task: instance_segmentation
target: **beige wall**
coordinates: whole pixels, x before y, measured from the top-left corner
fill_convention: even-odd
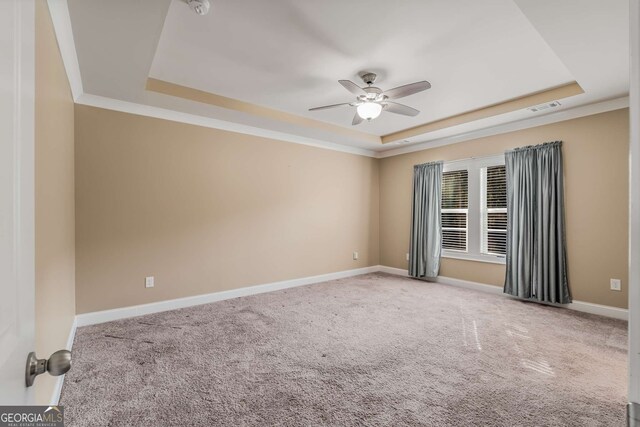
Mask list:
[[[412,176],[412,165],[437,160],[452,160],[500,153],[511,148],[562,139],[565,167],[567,242],[570,289],[575,300],[627,308],[628,234],[628,151],[629,132],[628,108],[611,112],[456,144],[383,159],[380,164],[380,264],[398,268],[407,268],[405,256],[409,243]],[[504,282],[504,265],[448,259],[443,259],[440,274],[449,277],[502,286]],[[622,292],[610,291],[609,278],[622,279]]]
[[[408,240],[412,165],[432,160],[449,160],[500,153],[506,149],[560,139],[564,141],[568,258],[571,291],[577,300],[626,308],[627,291],[628,115],[627,109],[379,160],[239,134],[83,106],[76,106],[76,179],[77,313],[133,305],[378,264],[405,269]],[[441,275],[502,286],[505,266],[478,262],[443,259]],[[623,292],[609,291],[609,278],[622,278]],[[156,277],[156,288],[144,289],[144,276]],[[353,250],[360,252],[360,261],[350,260]]]
[[[75,234],[74,209],[74,106],[68,82],[61,59],[46,1],[38,0],[36,4],[36,44],[35,155],[35,205],[36,325],[36,350],[38,357],[48,357],[52,352],[65,348],[75,313]],[[36,397],[38,404],[49,404],[56,378],[48,375],[41,375],[35,381]]]
[[[75,119],[76,163],[76,309],[80,313],[152,302],[374,265],[379,263],[378,243],[379,179],[376,159],[163,120],[77,105]],[[144,287],[144,276],[155,276],[155,288]],[[359,251],[359,261],[352,260],[352,251]]]

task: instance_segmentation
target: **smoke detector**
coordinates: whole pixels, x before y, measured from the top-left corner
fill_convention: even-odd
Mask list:
[[[209,12],[210,6],[209,0],[186,0],[186,1],[189,6],[196,14],[201,15],[205,15]]]

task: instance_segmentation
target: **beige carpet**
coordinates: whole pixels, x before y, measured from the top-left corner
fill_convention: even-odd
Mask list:
[[[66,376],[62,397],[68,426],[585,426],[625,426],[626,362],[626,323],[489,294],[381,274],[372,274],[103,324],[78,329],[73,350],[74,367]]]

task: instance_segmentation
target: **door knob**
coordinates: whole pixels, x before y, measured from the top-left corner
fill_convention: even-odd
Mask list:
[[[65,374],[71,367],[71,352],[67,350],[59,350],[52,354],[49,359],[37,359],[37,358],[34,352],[29,353],[27,360],[25,378],[27,388],[28,387],[32,386],[36,376],[41,374],[46,371],[53,376],[57,376]]]

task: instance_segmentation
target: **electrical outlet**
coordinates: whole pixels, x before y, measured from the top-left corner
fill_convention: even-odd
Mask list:
[[[358,260],[359,256],[359,253],[355,251],[353,253],[353,260]]]
[[[610,279],[610,289],[616,291],[621,291],[621,280],[619,279]]]
[[[409,253],[406,253],[406,261],[409,261],[410,257]]]
[[[149,276],[145,278],[145,286],[146,288],[150,288],[154,287],[154,278],[153,276]]]

